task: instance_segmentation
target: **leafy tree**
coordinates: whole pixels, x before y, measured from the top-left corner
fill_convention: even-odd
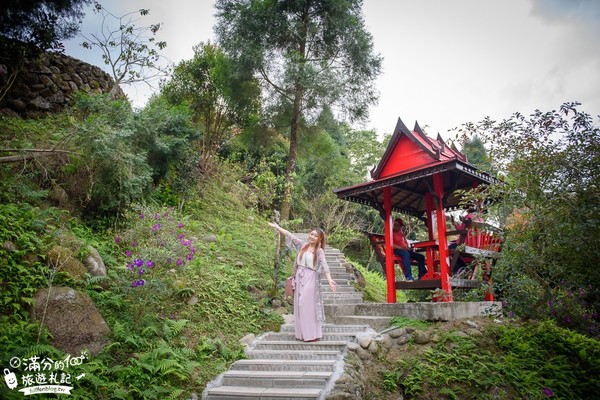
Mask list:
[[[174,72],[169,82],[161,88],[162,95],[172,104],[187,103],[191,109],[194,123],[202,130],[199,147],[200,156],[206,164],[212,159],[220,148],[231,139],[234,134],[239,131],[241,126],[248,122],[258,110],[259,87],[256,80],[251,76],[242,76],[237,74],[231,60],[216,46],[209,43],[201,43],[194,47],[194,57],[190,60],[183,61],[175,67]]]
[[[38,49],[44,50],[52,48],[59,48],[62,40],[72,38],[78,33],[81,20],[84,16],[83,7],[91,2],[91,0],[4,0],[0,13],[0,41],[3,45],[7,45],[7,40],[17,41]]]
[[[83,7],[92,1],[85,0],[4,0],[0,9],[0,102],[10,90],[18,75],[22,70],[25,59],[32,58],[47,49],[60,49],[62,45],[61,41],[73,37],[77,34],[83,15]]]
[[[359,119],[367,117],[368,107],[378,98],[371,84],[380,72],[381,57],[374,54],[371,35],[365,30],[361,10],[362,0],[304,0],[300,1],[246,0],[219,0],[216,5],[218,11],[216,30],[219,42],[226,52],[233,57],[242,69],[251,71],[262,78],[265,88],[265,99],[271,102],[266,104],[277,105],[281,115],[288,115],[289,135],[289,153],[286,171],[286,182],[281,209],[282,220],[289,219],[290,201],[297,158],[298,134],[300,129],[312,117],[318,116],[324,105],[337,106],[352,118]]]
[[[495,274],[495,286],[508,303],[508,308],[518,313],[535,317],[553,316],[560,324],[576,328],[596,336],[600,335],[598,312],[600,307],[600,271],[594,267],[594,261],[600,257],[600,140],[600,128],[590,115],[578,110],[579,103],[565,103],[556,111],[544,112],[537,110],[527,118],[517,112],[509,119],[499,122],[486,119],[478,123],[465,124],[460,131],[467,136],[476,132],[488,146],[495,168],[505,174],[505,182],[488,188],[480,193],[484,198],[503,199],[501,210],[506,214],[506,241]]]
[[[176,190],[181,193],[187,190],[194,181],[197,174],[198,158],[194,151],[193,144],[198,138],[198,130],[193,127],[191,113],[187,107],[180,105],[173,105],[160,98],[153,98],[146,107],[138,112],[135,117],[134,129],[135,133],[132,142],[133,146],[147,153],[147,162],[153,171],[153,181],[156,186],[167,178],[176,182]]]
[[[470,163],[471,163],[482,170],[488,172],[492,172],[491,161],[488,155],[482,139],[479,136],[475,135],[473,137],[469,137],[464,140],[462,144],[461,152],[466,155]]]
[[[166,41],[156,41],[155,37],[162,24],[153,24],[149,26],[137,26],[136,23],[149,14],[149,9],[141,9],[135,12],[130,12],[119,17],[113,14],[96,2],[95,7],[95,12],[100,14],[103,19],[101,32],[93,34],[89,37],[83,36],[87,40],[81,44],[85,49],[99,48],[102,52],[102,58],[105,64],[109,66],[115,84],[110,94],[117,94],[119,85],[143,82],[152,87],[153,82],[167,73],[167,68],[163,67],[159,62],[161,58],[159,51],[166,47]],[[141,18],[133,18],[138,12]]]

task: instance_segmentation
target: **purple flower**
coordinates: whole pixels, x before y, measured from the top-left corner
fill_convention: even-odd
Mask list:
[[[172,261],[172,257],[171,259],[170,257],[166,259],[166,261],[169,265]]]
[[[143,220],[144,218],[145,220],[145,215],[142,211],[139,215],[139,218]]]
[[[127,257],[131,257],[132,256],[132,252],[129,250],[127,250],[126,249],[125,254]]]
[[[121,237],[117,236],[114,238],[115,243],[117,243],[117,244],[121,242],[122,241]]]
[[[128,270],[132,270],[134,266],[133,265],[132,263],[127,263],[127,268]]]
[[[138,241],[134,241],[132,244],[133,247],[138,247],[139,245]]]
[[[515,315],[513,311],[510,311],[508,315],[509,317],[510,318],[514,318]]]
[[[180,239],[184,239],[185,238],[185,234],[181,233],[183,234],[178,235],[177,238]]]
[[[153,225],[151,229],[153,232],[157,232],[161,228],[161,224],[160,223],[156,223],[158,224]]]
[[[193,259],[194,255],[193,251],[192,253],[191,251],[186,257],[187,260],[190,261]]]
[[[146,266],[150,268],[151,268],[155,265],[154,264],[153,260],[149,260],[146,262]]]
[[[144,263],[143,260],[142,260],[138,258],[137,257],[134,261],[134,265],[137,267],[141,267]]]
[[[145,271],[144,269],[139,269],[138,273],[140,274],[138,275],[142,275],[146,272]]]
[[[132,283],[132,287],[136,287],[143,286],[145,283],[146,282],[142,279],[138,280],[134,280]]]
[[[572,322],[572,318],[570,316],[566,316],[568,317],[565,317],[565,321],[568,325],[569,324]]]
[[[182,223],[180,223],[176,226],[181,229],[182,228],[184,227],[184,224]]]
[[[554,393],[553,392],[552,390],[547,387],[544,387],[543,392],[543,394],[547,397],[552,397]]]
[[[184,263],[183,262],[181,259],[177,259],[176,264],[176,266],[180,266]]]
[[[156,220],[160,220],[161,218],[159,214],[157,213],[155,213],[155,218]]]

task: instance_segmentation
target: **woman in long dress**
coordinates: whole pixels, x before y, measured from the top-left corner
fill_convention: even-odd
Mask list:
[[[336,285],[331,277],[325,254],[325,235],[321,229],[314,229],[310,232],[306,243],[275,223],[268,224],[286,237],[286,243],[298,251],[294,264],[295,289],[294,294],[294,312],[295,336],[297,340],[308,341],[315,341],[322,338],[322,324],[325,318],[320,280],[320,274],[324,274],[332,291],[336,291]]]

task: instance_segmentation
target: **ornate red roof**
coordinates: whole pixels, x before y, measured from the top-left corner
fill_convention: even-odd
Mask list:
[[[468,162],[467,157],[456,149],[453,145],[448,147],[439,134],[436,139],[428,138],[416,122],[413,131],[409,130],[399,117],[392,137],[384,154],[378,165],[371,172],[372,181],[344,188],[333,190],[338,198],[372,206],[380,210],[383,203],[383,187],[392,187],[392,206],[394,210],[419,215],[425,211],[425,194],[432,191],[430,176],[438,172],[443,172],[444,194],[444,207],[457,207],[460,199],[452,194],[457,189],[469,189],[481,183],[492,183],[495,179],[486,173],[480,171]]]

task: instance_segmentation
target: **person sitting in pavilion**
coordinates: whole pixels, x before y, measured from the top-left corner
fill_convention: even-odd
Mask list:
[[[461,216],[459,220],[453,222],[454,226],[457,231],[462,231],[471,227],[471,222],[483,222],[482,218],[476,214],[476,209],[470,205],[466,210],[467,212],[465,216]],[[460,271],[466,267],[466,263],[460,255],[451,273],[452,276],[458,276],[462,273]],[[458,242],[455,240],[450,242],[448,246],[449,250],[455,250],[458,246]]]
[[[417,261],[419,274],[418,276],[419,280],[427,273],[427,269],[425,265],[425,256],[419,253],[412,251],[409,245],[405,235],[402,230],[404,223],[402,219],[396,218],[393,225],[393,233],[392,242],[394,250],[394,254],[401,257],[403,270],[406,282],[411,282],[414,280],[412,274],[410,259]]]

